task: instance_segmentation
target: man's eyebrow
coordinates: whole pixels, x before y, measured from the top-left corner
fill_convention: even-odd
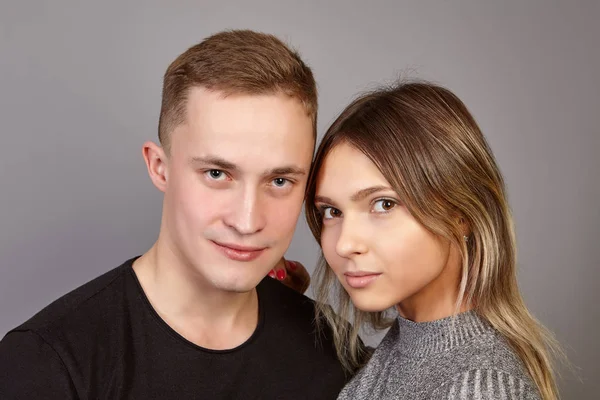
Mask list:
[[[302,176],[307,174],[306,170],[300,167],[294,166],[287,166],[283,167],[275,168],[268,172],[263,175],[297,175]]]
[[[353,194],[350,198],[351,201],[356,202],[361,201],[367,197],[375,193],[383,191],[393,190],[389,187],[385,186],[375,186],[362,189]],[[324,203],[334,205],[335,203],[333,200],[325,196],[321,196],[317,195],[314,199],[314,202]]]
[[[235,171],[239,171],[240,169],[237,165],[220,157],[214,156],[206,156],[202,157],[193,157],[189,160],[191,164],[200,164],[213,166],[216,168],[234,172]],[[307,175],[306,169],[292,165],[280,167],[264,172],[262,176],[287,175],[298,175],[300,176]]]
[[[228,161],[222,158],[214,156],[207,156],[205,157],[193,157],[189,160],[191,164],[203,164],[217,167],[217,168],[226,170],[231,171],[237,171],[239,168],[235,164]]]

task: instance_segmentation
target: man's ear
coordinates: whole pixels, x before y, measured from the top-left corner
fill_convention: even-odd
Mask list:
[[[167,171],[168,169],[168,160],[163,148],[153,142],[149,141],[144,143],[142,149],[142,153],[148,172],[150,178],[154,185],[162,192],[166,191],[168,175]]]

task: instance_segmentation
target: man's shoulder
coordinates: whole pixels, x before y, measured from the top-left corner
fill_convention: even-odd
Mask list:
[[[347,381],[349,377],[344,371],[335,351],[332,330],[324,320],[320,324],[316,324],[316,302],[310,298],[286,286],[273,278],[267,277],[257,287],[259,295],[259,307],[263,307],[263,319],[267,336],[266,343],[275,343],[277,348],[269,350],[263,357],[267,360],[271,357],[284,357],[286,362],[294,364],[293,369],[297,371],[308,370],[312,380],[323,387],[330,387],[338,385],[336,394]]]
[[[277,335],[284,335],[288,337],[294,337],[298,345],[303,342],[307,346],[312,347],[316,344],[320,347],[325,344],[333,350],[333,337],[329,325],[323,320],[321,324],[316,324],[316,304],[314,300],[286,286],[275,279],[267,277],[257,287],[259,295],[259,307],[263,308],[262,313],[271,333],[276,332]]]
[[[118,301],[118,296],[124,295],[123,285],[135,257],[126,261],[119,266],[104,273],[74,289],[53,301],[22,324],[8,332],[31,331],[41,334],[83,321],[91,322],[96,315],[102,316],[106,314],[103,310]]]
[[[128,298],[136,298],[135,281],[131,267],[135,257],[87,282],[55,300],[19,326],[9,331],[0,341],[0,385],[24,398],[26,393],[35,393],[34,397],[45,389],[51,398],[76,398],[78,391],[88,387],[87,378],[103,380],[118,367],[122,344],[123,332],[128,323],[127,315],[131,315]],[[8,360],[17,358],[18,369],[14,370]]]
[[[276,310],[278,314],[286,314],[291,313],[304,318],[313,319],[315,314],[315,302],[311,298],[292,289],[286,286],[282,283],[270,277],[266,277],[261,281],[257,287],[259,297],[260,305],[271,310]]]

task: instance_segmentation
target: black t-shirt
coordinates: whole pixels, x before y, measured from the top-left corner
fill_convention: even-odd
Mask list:
[[[0,400],[23,399],[162,399],[335,399],[347,379],[335,354],[330,334],[317,331],[314,324],[313,301],[268,277],[257,286],[259,305],[259,321],[255,332],[245,343],[234,349],[221,351],[204,349],[186,340],[166,324],[150,305],[132,268],[134,258],[55,301],[22,325],[9,332],[0,343]]]

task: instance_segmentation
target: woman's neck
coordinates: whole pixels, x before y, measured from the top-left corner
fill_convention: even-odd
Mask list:
[[[403,318],[416,322],[425,322],[437,320],[448,317],[457,313],[467,311],[473,308],[470,302],[462,301],[458,304],[460,282],[461,278],[461,264],[462,260],[457,249],[451,246],[445,266],[438,276],[421,289],[411,296],[403,300],[396,305],[396,309]]]

